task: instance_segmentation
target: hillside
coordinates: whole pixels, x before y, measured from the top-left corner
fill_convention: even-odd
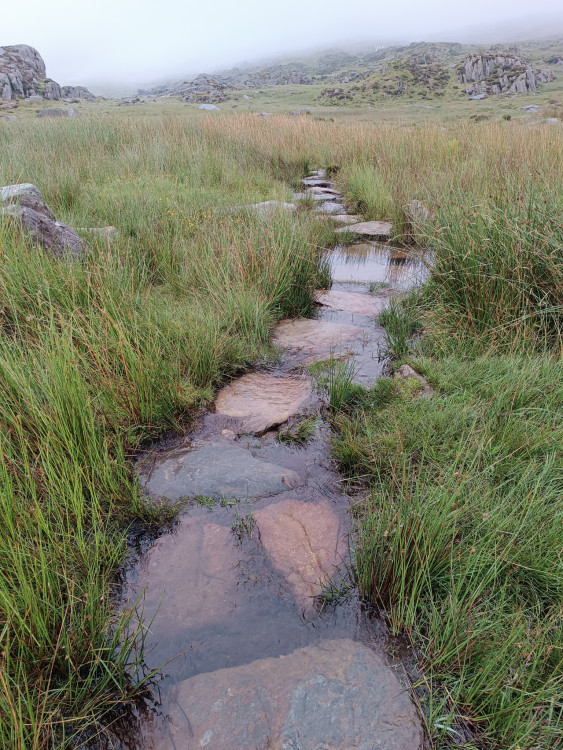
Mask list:
[[[241,92],[247,92],[280,87],[320,87],[313,94],[319,105],[345,103],[358,106],[396,98],[410,99],[447,97],[463,99],[473,96],[484,98],[491,95],[519,93],[533,93],[556,81],[556,74],[563,71],[563,39],[555,39],[496,46],[485,48],[457,43],[415,43],[405,46],[395,46],[372,49],[354,53],[343,50],[328,50],[307,56],[266,62],[260,65],[234,68],[161,85],[150,89],[140,90],[140,94],[151,96],[177,96],[188,102],[203,103],[217,103],[240,100]]]

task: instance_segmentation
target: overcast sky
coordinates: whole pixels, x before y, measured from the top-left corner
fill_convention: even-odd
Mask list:
[[[3,13],[0,28],[0,45],[23,43],[36,47],[46,61],[48,75],[62,84],[128,83],[141,84],[202,72],[278,54],[366,41],[381,42],[402,42],[438,40],[492,42],[563,32],[563,0],[473,0],[467,3],[443,0],[286,0],[275,2],[259,0],[27,0],[10,4],[9,12]]]

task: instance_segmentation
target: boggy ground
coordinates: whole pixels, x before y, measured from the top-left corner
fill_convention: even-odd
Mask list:
[[[4,746],[21,748],[71,744],[71,737],[100,734],[100,719],[131,697],[140,636],[133,620],[116,613],[112,598],[116,570],[127,552],[124,531],[130,521],[160,524],[163,510],[142,504],[128,458],[146,441],[172,429],[183,432],[225,377],[270,356],[269,340],[276,319],[312,314],[315,291],[329,283],[321,251],[335,241],[330,220],[316,220],[309,209],[265,219],[228,208],[269,199],[291,201],[291,189],[314,163],[340,167],[336,180],[351,209],[369,220],[392,220],[395,240],[432,247],[433,273],[422,294],[384,316],[389,348],[430,377],[439,397],[421,401],[409,387],[398,392],[383,379],[366,393],[333,387],[330,404],[341,411],[334,450],[343,471],[369,485],[369,501],[357,508],[361,544],[356,564],[362,594],[385,607],[394,630],[407,629],[419,649],[426,676],[425,729],[435,745],[460,746],[460,719],[470,724],[473,745],[517,748],[556,747],[561,739],[561,504],[561,390],[561,165],[563,158],[560,126],[527,126],[511,123],[408,129],[273,118],[120,118],[0,123],[2,183],[37,183],[57,217],[74,227],[116,225],[120,233],[111,240],[87,237],[92,250],[80,265],[55,262],[6,231],[2,232],[0,365],[4,398],[1,411],[1,648],[0,736]],[[411,221],[408,206],[416,198],[432,213],[423,226]]]

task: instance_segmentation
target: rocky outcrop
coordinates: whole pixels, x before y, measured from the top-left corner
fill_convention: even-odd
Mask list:
[[[49,100],[59,100],[66,97],[95,100],[95,96],[84,87],[61,87],[58,83],[47,77],[45,63],[37,50],[27,45],[17,45],[0,47],[0,100],[14,100],[19,97],[24,98],[41,96]],[[78,91],[78,95],[65,93],[65,91]]]
[[[84,86],[61,86],[62,98],[83,100],[92,101],[96,101],[96,97]]]
[[[466,85],[465,92],[471,96],[486,94],[525,93],[537,91],[539,84],[556,80],[550,69],[534,70],[525,59],[512,54],[490,53],[469,54],[457,69],[458,81],[461,85]]]
[[[84,246],[84,242],[75,231],[66,225],[56,220],[37,187],[31,184],[17,184],[0,188],[0,221],[21,228],[31,241],[58,256],[70,255],[77,258],[81,256]]]

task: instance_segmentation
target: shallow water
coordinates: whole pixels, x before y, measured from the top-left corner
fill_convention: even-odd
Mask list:
[[[191,503],[172,528],[139,551],[133,551],[124,575],[123,606],[142,595],[142,617],[149,626],[144,667],[149,671],[165,665],[153,686],[153,695],[124,734],[123,747],[145,750],[207,746],[207,738],[197,742],[197,731],[178,729],[177,711],[185,712],[177,698],[196,676],[256,663],[260,660],[292,654],[299,648],[341,639],[366,644],[385,660],[386,628],[375,612],[355,595],[325,603],[297,596],[291,581],[262,544],[252,514],[288,499],[310,504],[339,519],[339,538],[347,541],[350,530],[349,497],[329,453],[330,428],[322,418],[323,403],[315,397],[301,413],[319,414],[315,435],[303,448],[279,442],[276,429],[257,437],[237,433],[237,424],[230,415],[208,412],[192,432],[171,445],[153,451],[139,464],[141,478],[157,495],[159,486],[155,466],[170,465],[173,473],[181,470],[172,461],[210,445],[239,448],[247,455],[287,471],[292,482],[284,480],[283,490],[275,494],[218,502],[209,508]],[[378,292],[384,303],[395,293],[418,282],[425,272],[421,260],[373,242],[348,246],[338,246],[331,255],[335,291],[351,291],[367,295],[369,282],[382,282],[388,286]],[[318,307],[318,321],[358,326],[362,333],[326,351],[325,355],[353,354],[357,380],[368,385],[375,381],[387,364],[380,354],[385,334],[373,317]],[[311,360],[310,347],[287,349],[272,375],[289,376],[298,372]],[[340,554],[331,577],[336,585],[351,585],[347,573],[349,553]],[[241,519],[246,519],[248,529],[242,529]],[[213,736],[209,729],[204,738]]]

